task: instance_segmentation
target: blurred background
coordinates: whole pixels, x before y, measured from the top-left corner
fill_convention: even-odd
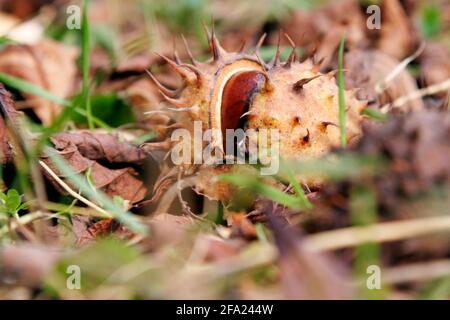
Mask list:
[[[305,189],[306,195],[316,207],[294,212],[278,212],[301,234],[261,222],[259,185],[236,196],[246,205],[230,213],[218,202],[211,203],[188,188],[182,193],[193,214],[206,218],[200,222],[183,213],[186,208],[175,192],[163,215],[153,218],[158,202],[169,186],[152,189],[164,168],[164,152],[155,151],[150,159],[133,159],[119,164],[93,158],[109,173],[124,169],[132,170],[128,181],[117,187],[114,180],[102,186],[107,191],[119,193],[127,201],[129,210],[152,228],[151,236],[128,244],[135,236],[125,227],[89,214],[93,211],[60,192],[46,176],[44,188],[48,197],[49,231],[39,235],[37,227],[8,233],[8,219],[0,221],[0,242],[6,249],[0,251],[0,298],[126,298],[222,298],[245,299],[322,298],[429,299],[450,297],[450,244],[448,233],[403,239],[400,227],[396,242],[382,243],[370,242],[315,255],[302,249],[303,237],[325,232],[324,252],[334,245],[333,230],[381,222],[425,218],[448,215],[448,180],[450,176],[448,138],[449,88],[411,101],[408,106],[423,112],[402,117],[378,113],[381,107],[420,89],[441,84],[450,78],[450,0],[278,0],[185,0],[175,1],[141,0],[89,0],[88,28],[81,23],[82,2],[61,0],[0,0],[0,80],[11,91],[16,107],[28,116],[35,132],[41,133],[59,119],[63,105],[79,102],[79,96],[87,88],[97,133],[118,137],[136,149],[144,143],[163,144],[176,120],[161,110],[162,96],[145,71],[149,70],[167,87],[176,90],[182,83],[155,51],[176,60],[189,61],[191,52],[201,62],[210,58],[209,44],[203,25],[214,30],[224,48],[230,51],[244,50],[252,54],[258,41],[266,33],[261,50],[262,60],[271,61],[280,45],[282,59],[286,59],[293,49],[301,59],[313,58],[323,72],[338,70],[338,44],[345,34],[345,86],[368,102],[368,117],[384,127],[367,130],[365,139],[355,149],[343,151],[344,159],[332,168],[319,160],[309,167],[312,172],[329,175],[330,181],[323,189]],[[91,125],[82,107],[59,123],[58,132],[74,133],[73,140]],[[21,194],[25,192],[20,183],[29,177],[6,159],[2,177],[2,190],[14,188]],[[381,265],[386,272],[386,284],[381,291],[369,291],[365,285],[366,267],[371,264]],[[386,156],[388,173],[379,175],[367,172],[363,161],[353,155],[376,154]],[[84,275],[82,292],[66,289],[66,267],[73,263],[82,265]],[[381,95],[373,88],[405,60],[412,60],[397,71],[398,78]],[[368,20],[376,11],[367,12],[368,8],[380,8],[380,27],[368,28]],[[7,76],[19,78],[46,90],[46,99],[22,83]],[[15,208],[21,219],[34,212]],[[129,180],[139,192],[129,195]],[[112,234],[123,242],[102,238]],[[278,186],[285,187],[286,181],[276,181]]]

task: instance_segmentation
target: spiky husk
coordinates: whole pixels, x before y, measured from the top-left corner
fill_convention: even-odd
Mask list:
[[[294,44],[291,56],[285,61],[281,63],[279,47],[271,63],[267,64],[260,59],[259,48],[264,40],[263,36],[259,42],[255,53],[251,55],[241,52],[227,52],[220,45],[213,32],[209,36],[212,58],[206,62],[195,61],[187,46],[187,51],[191,59],[191,64],[186,64],[163,57],[167,62],[184,80],[185,86],[177,91],[171,91],[161,86],[152,75],[152,79],[156,82],[167,102],[174,107],[189,114],[189,120],[183,119],[185,127],[192,128],[193,120],[201,120],[203,129],[218,129],[222,132],[229,123],[223,119],[234,111],[224,112],[224,108],[234,108],[236,104],[226,105],[229,94],[234,96],[230,101],[246,103],[246,108],[239,112],[247,114],[247,123],[243,126],[254,129],[278,129],[280,136],[280,157],[287,159],[301,159],[321,156],[332,148],[340,144],[338,89],[333,73],[323,74],[319,72],[319,64],[310,59],[300,62],[297,57]],[[346,91],[346,128],[348,142],[357,141],[357,137],[361,135],[360,124],[362,117],[359,113],[367,104],[356,99],[353,92]],[[223,134],[217,147],[223,148]],[[236,129],[235,122],[231,121],[232,127],[226,129]],[[235,80],[244,77],[242,81]]]

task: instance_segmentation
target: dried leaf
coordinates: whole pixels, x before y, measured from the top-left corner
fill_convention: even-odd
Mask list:
[[[186,239],[188,232],[193,225],[193,220],[186,216],[179,216],[163,213],[151,218],[148,223],[152,236],[144,240],[143,247],[150,251],[163,246],[176,244]]]
[[[40,284],[40,282],[52,269],[60,254],[56,247],[44,247],[27,244],[25,245],[19,245],[3,247],[0,251],[0,261],[1,271],[0,280],[6,281],[10,284],[18,284],[32,287]]]
[[[61,98],[66,98],[72,93],[74,82],[76,75],[76,59],[78,54],[76,49],[49,40],[45,40],[35,45],[10,45],[0,52],[0,72],[6,73],[13,76],[21,78],[36,85],[45,89],[55,95]],[[43,98],[23,93],[28,105],[33,108],[36,114],[44,124],[49,124],[60,111],[61,107]]]
[[[435,84],[441,83],[450,78],[450,52],[446,46],[436,43],[427,43],[424,51],[420,58],[421,66],[420,70],[421,72],[420,77],[423,82],[424,86],[429,86]],[[445,96],[448,92],[444,92],[441,96]]]
[[[255,239],[257,236],[256,229],[252,222],[247,218],[245,213],[233,213],[229,215],[228,221],[231,226],[231,235],[235,237],[242,237],[248,239]]]
[[[430,188],[437,183],[448,181],[450,177],[450,163],[448,159],[450,155],[450,146],[448,142],[450,138],[450,118],[447,112],[429,111],[412,112],[402,117],[398,116],[380,127],[368,126],[365,130],[363,138],[359,144],[358,151],[365,154],[383,153],[390,159],[391,163],[389,171],[379,182],[382,202],[395,206],[399,196],[406,195],[413,196]]]
[[[0,7],[1,9],[11,13],[22,19],[26,18],[34,13],[40,9],[38,8],[55,1],[53,0],[17,0],[13,1],[0,1]]]
[[[82,156],[92,160],[100,160],[107,161],[110,163],[138,163],[144,160],[146,157],[145,153],[139,148],[127,142],[122,142],[116,137],[110,134],[94,133],[87,131],[79,131],[71,133],[59,133],[53,136],[51,139],[56,149],[61,150],[67,149],[74,144]]]
[[[341,38],[346,36],[346,47],[352,49],[358,48],[362,49],[375,48],[399,60],[404,58],[413,52],[418,42],[418,38],[406,13],[398,0],[384,1],[381,10],[381,24],[380,29],[368,30],[367,25],[368,16],[358,0],[344,0],[342,1],[333,1],[319,8],[309,11],[298,10],[293,12],[287,22],[281,25],[282,30],[286,31],[293,39],[295,43],[305,50],[308,56],[314,54],[319,60],[324,59],[321,66],[332,66],[333,58]],[[272,44],[276,44],[278,36],[272,35],[268,41]],[[289,45],[287,40],[282,39],[282,44]]]
[[[131,58],[121,62],[116,68],[116,72],[121,73],[130,73],[132,72],[143,73],[154,63],[158,61],[158,57],[156,55],[148,53],[142,53]]]
[[[8,163],[13,160],[11,159],[13,158],[12,149],[8,141],[8,131],[4,121],[2,117],[0,117],[0,163],[3,164]]]
[[[1,113],[4,118],[10,121],[15,122],[16,122],[18,117],[21,113],[16,110],[14,101],[12,99],[11,93],[5,89],[4,85],[0,83],[0,103]]]
[[[112,219],[105,219],[97,222],[87,227],[85,231],[79,235],[77,239],[75,244],[78,248],[89,244],[95,242],[99,237],[103,237],[109,235],[113,235],[122,239],[131,239],[134,233],[129,230],[125,227],[116,222]]]
[[[160,104],[161,98],[157,88],[151,81],[150,79],[142,79],[135,82],[128,86],[125,91],[131,104],[135,109],[141,121],[148,123],[155,130],[164,134],[164,128],[168,125],[170,118],[161,106]],[[150,115],[145,113],[150,112]]]
[[[15,108],[13,100],[11,99],[11,95],[4,87],[0,82],[0,114],[1,112],[0,121],[0,163],[5,164],[11,162],[13,159],[13,152],[12,147],[9,142],[9,137],[7,125],[6,126],[7,121],[15,122],[17,117],[18,113]]]
[[[245,242],[238,239],[223,239],[215,236],[207,235],[201,235],[198,237],[198,241],[201,242],[201,246],[204,251],[204,256],[203,258],[204,262],[214,262],[231,257],[237,255]]]
[[[341,264],[330,256],[311,252],[304,247],[300,236],[280,215],[275,213],[278,209],[274,203],[267,202],[264,211],[267,218],[269,227],[272,231],[280,256],[279,260],[280,270],[285,297],[289,299],[350,299],[352,296],[352,291],[349,285],[349,280],[344,268]]]
[[[140,153],[131,147],[126,145],[102,136],[102,143],[98,139],[90,140],[82,140],[86,138],[90,139],[95,136],[82,134],[82,138],[75,138],[73,134],[68,134],[54,140],[59,153],[67,162],[76,173],[85,174],[90,170],[91,179],[96,188],[102,189],[109,197],[119,196],[133,204],[143,200],[147,192],[147,189],[139,178],[135,169],[131,167],[116,169],[112,169],[100,164],[94,160],[102,159],[114,161],[123,162],[127,160],[134,160],[132,162],[142,159]],[[44,155],[43,160],[59,177],[64,178],[48,157]],[[131,153],[129,158],[118,150],[128,150],[135,150]],[[95,147],[100,147],[98,155],[94,151]],[[113,145],[117,150],[109,150]],[[105,146],[109,146],[106,148],[101,148]],[[95,158],[91,159],[85,156]]]
[[[401,60],[412,53],[417,43],[417,38],[412,26],[401,4],[398,0],[383,1],[381,10],[382,14],[382,23],[380,31],[380,37],[377,46],[379,50],[399,60]]]
[[[411,76],[407,70],[401,71],[390,84],[390,85],[379,97],[375,90],[376,85],[384,80],[396,67],[400,62],[384,53],[376,50],[351,50],[344,56],[344,62],[345,68],[349,70],[345,75],[345,84],[348,89],[359,89],[357,93],[357,98],[367,100],[380,106],[392,102],[396,99],[418,90],[415,79]],[[410,103],[409,107],[415,109],[419,109],[423,107],[422,100],[415,100]]]
[[[374,177],[371,183],[376,189],[378,205],[382,216],[397,216],[401,207],[414,199],[450,181],[450,164],[448,160],[450,156],[450,147],[448,143],[450,136],[450,117],[448,113],[428,110],[421,110],[399,115],[392,115],[386,123],[367,123],[364,127],[364,136],[354,149],[358,154],[370,156],[375,155],[386,157],[388,164],[386,171],[382,175]],[[336,184],[327,184],[320,192],[320,201],[316,204],[331,207],[331,212],[319,215],[323,223],[329,227],[348,226],[348,215],[341,213],[349,210],[349,191],[352,185],[361,183],[361,176]],[[334,212],[333,216],[324,216]]]
[[[326,65],[330,62],[342,36],[346,35],[346,45],[349,47],[364,47],[369,43],[365,34],[366,26],[365,17],[357,0],[345,0],[343,1],[334,1],[317,9],[310,11],[294,11],[286,23],[281,26],[292,38],[295,44],[306,50],[308,55],[315,53],[318,59],[326,59],[322,65]],[[276,44],[278,35],[270,38],[271,43]],[[287,40],[282,39],[282,44],[289,45]]]

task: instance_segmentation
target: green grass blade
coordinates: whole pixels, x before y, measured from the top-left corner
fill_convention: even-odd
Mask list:
[[[339,121],[341,137],[341,144],[344,148],[346,145],[346,111],[345,92],[345,88],[343,72],[343,60],[345,41],[345,37],[343,37],[340,42],[339,50],[338,63],[338,76],[339,98]]]
[[[329,179],[332,181],[339,181],[356,177],[371,176],[382,174],[387,166],[386,159],[380,156],[369,156],[353,154],[344,154],[340,155],[328,155],[314,160],[294,161],[289,162],[290,167],[296,176],[300,175],[306,179],[310,179],[319,176]],[[287,175],[285,166],[279,175]]]
[[[388,119],[388,115],[378,110],[369,108],[365,108],[361,113],[362,115],[366,115],[372,118],[373,119],[380,121],[385,121]]]
[[[270,242],[269,241],[267,237],[264,229],[264,225],[261,223],[256,223],[255,227],[256,231],[256,234],[259,241],[266,243]]]
[[[121,208],[105,194],[99,190],[94,190],[88,183],[85,178],[73,171],[73,169],[68,165],[64,159],[51,148],[47,148],[46,151],[49,157],[54,164],[67,179],[87,197],[101,206],[111,214],[116,219],[131,230],[141,234],[145,234],[148,232],[147,227],[138,220],[132,213],[125,211]]]
[[[438,35],[442,27],[442,20],[441,13],[438,6],[432,4],[427,6],[422,10],[421,25],[422,32],[426,38],[432,38]]]
[[[357,186],[352,188],[350,196],[350,206],[352,225],[358,227],[370,226],[377,223],[377,205],[375,192],[373,191],[371,187],[363,186]],[[381,266],[380,257],[380,245],[375,242],[370,242],[366,243],[362,243],[355,248],[354,257],[354,271],[357,277],[363,279],[367,279],[367,268],[372,265]],[[361,292],[367,299],[382,299],[385,297],[387,288],[382,286],[379,290],[371,290],[366,285],[366,281],[364,281],[360,287]]]
[[[223,175],[218,178],[222,181],[228,182],[240,187],[247,188],[251,190],[257,194],[259,194],[273,201],[293,209],[305,209],[303,202],[298,198],[266,184],[255,177],[238,175]]]
[[[285,164],[286,165],[286,169],[289,181],[291,184],[299,200],[303,205],[304,207],[309,209],[313,208],[313,206],[306,196],[303,189],[300,185],[292,169],[289,165]]]
[[[4,73],[0,73],[0,82],[4,83],[5,85],[18,90],[24,92],[45,98],[46,99],[59,105],[66,106],[70,105],[70,102],[53,94],[42,88],[20,78],[15,77]]]
[[[7,87],[13,88],[19,91],[24,92],[44,98],[52,102],[65,107],[62,114],[57,117],[49,127],[49,131],[53,132],[57,131],[67,118],[69,118],[73,111],[87,118],[87,114],[86,110],[80,108],[77,103],[62,98],[57,96],[41,87],[22,79],[0,72],[0,82],[4,83]],[[103,121],[92,115],[92,121],[98,126],[111,131],[111,127]]]
[[[82,92],[83,102],[86,110],[86,114],[89,128],[92,129],[94,128],[94,122],[92,116],[92,111],[91,106],[89,89],[90,83],[89,77],[90,63],[89,59],[90,47],[89,26],[88,13],[88,9],[89,1],[85,0],[83,2],[82,32]]]
[[[91,115],[93,123],[102,128],[105,129],[110,132],[113,129],[107,123],[93,115]],[[74,111],[82,116],[87,118],[87,111],[79,107],[76,107]]]

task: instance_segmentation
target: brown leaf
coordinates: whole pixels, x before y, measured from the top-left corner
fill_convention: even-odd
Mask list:
[[[122,142],[116,137],[110,134],[96,133],[85,131],[78,131],[73,133],[60,133],[55,135],[51,139],[56,149],[61,150],[68,148],[71,145],[75,145],[80,153],[85,157],[92,160],[104,160],[110,163],[138,163],[144,160],[146,156],[144,152],[139,148],[127,142]]]
[[[151,218],[148,222],[148,225],[151,232],[151,236],[144,239],[142,246],[146,250],[156,250],[156,249],[166,245],[173,245],[186,240],[190,230],[194,223],[192,219],[186,216],[179,216],[163,213]]]
[[[141,122],[145,123],[149,126],[161,136],[164,136],[172,119],[166,108],[161,103],[161,96],[155,84],[148,77],[136,81],[127,87],[125,91],[130,102],[137,114]],[[161,81],[161,76],[157,78]],[[145,114],[149,112],[151,114]]]
[[[381,123],[367,122],[364,126],[362,139],[353,148],[356,153],[363,156],[382,156],[386,161],[386,167],[382,174],[373,178],[373,182],[364,181],[369,185],[375,185],[380,216],[392,218],[399,215],[399,208],[429,194],[441,187],[443,192],[450,179],[450,146],[448,142],[450,138],[450,115],[445,111],[428,110],[424,109],[403,114],[392,114],[387,122]],[[331,183],[325,186],[319,191],[321,200],[317,204],[331,207],[334,214],[326,222],[323,213],[319,214],[323,223],[329,227],[348,226],[348,214],[342,214],[349,210],[349,197],[351,185],[361,185],[362,177],[355,177],[336,184]],[[420,213],[426,210],[413,210]],[[412,211],[409,206],[409,215]]]
[[[78,54],[78,50],[49,40],[45,40],[35,45],[10,45],[0,53],[0,71],[25,80],[45,89],[55,95],[61,98],[67,98],[72,92],[77,70],[76,67],[76,59]],[[22,93],[28,104],[44,124],[49,124],[60,111],[61,107],[43,98],[31,95],[27,93]]]
[[[318,59],[324,59],[321,65],[328,65],[331,61],[342,37],[346,36],[346,45],[348,48],[361,47],[365,47],[368,41],[365,33],[366,27],[365,17],[360,8],[359,2],[355,0],[346,0],[342,1],[334,1],[316,12],[312,11],[311,16],[322,37],[320,41],[316,55]]]
[[[318,29],[315,25],[314,21],[311,17],[311,14],[307,11],[297,10],[292,12],[289,18],[282,24],[280,28],[286,32],[291,37],[295,44],[303,48],[308,48],[310,52],[312,50],[311,45],[318,42],[321,36],[321,35]],[[279,33],[275,31],[269,38],[268,42],[273,45],[277,45],[278,41]],[[289,45],[288,40],[283,37],[280,39],[282,45]],[[303,31],[308,30],[308,33]]]
[[[125,227],[116,222],[112,219],[105,219],[94,223],[88,227],[87,227],[85,231],[79,235],[77,239],[75,244],[78,248],[92,243],[97,239],[109,235],[113,235],[122,239],[131,239],[134,233],[129,230]]]
[[[153,54],[145,52],[138,55],[132,57],[126,60],[121,62],[116,68],[116,72],[120,73],[135,72],[139,73],[143,73],[153,64],[158,61],[158,57]]]
[[[0,265],[2,271],[0,275],[0,284],[3,280],[7,280],[11,284],[30,286],[31,287],[39,285],[41,281],[52,269],[57,260],[60,255],[60,251],[56,248],[52,247],[45,247],[27,244],[23,245],[7,246],[0,249]]]
[[[361,2],[356,0],[344,0],[340,1],[334,1],[310,11],[295,10],[286,22],[281,25],[281,29],[285,31],[291,36],[295,43],[304,49],[308,57],[314,54],[319,59],[325,59],[320,66],[335,68],[336,49],[342,36],[346,37],[346,47],[352,49],[362,49],[375,48],[397,59],[401,60],[413,52],[418,43],[418,37],[406,13],[398,0],[383,1],[381,12],[381,28],[372,30],[367,29],[367,15]],[[276,44],[278,40],[278,30],[270,36],[269,43]],[[282,39],[282,44],[289,45],[288,40]]]
[[[420,57],[421,66],[420,70],[421,72],[420,77],[423,82],[424,86],[429,86],[435,84],[441,83],[450,78],[450,52],[446,46],[436,43],[429,42],[426,46],[424,51]],[[448,91],[442,93],[442,97],[446,95]]]
[[[348,299],[352,297],[352,292],[349,279],[345,269],[337,260],[330,256],[309,251],[303,244],[301,237],[295,229],[290,225],[286,221],[283,217],[275,213],[280,208],[268,201],[264,209],[264,212],[268,220],[268,225],[272,232],[280,255],[279,261],[281,278],[285,296],[288,299]]]
[[[382,18],[382,23],[380,31],[380,37],[377,46],[379,50],[397,59],[401,60],[409,55],[413,52],[417,42],[416,32],[414,30],[401,4],[398,0],[383,1],[381,10]]]
[[[80,238],[83,233],[85,232],[88,227],[91,220],[91,218],[87,216],[75,214],[71,216],[71,222],[72,226],[71,230],[74,235],[76,239]]]
[[[389,103],[402,96],[404,96],[418,89],[415,79],[411,76],[407,70],[401,71],[394,79],[386,90],[379,96],[377,94],[375,90],[376,85],[381,82],[399,65],[399,61],[380,51],[376,50],[351,50],[344,56],[344,67],[349,70],[345,74],[345,83],[347,89],[359,89],[357,93],[357,98],[367,100],[370,102],[382,105]],[[423,107],[422,101],[418,99],[410,102],[409,106],[414,109]]]
[[[11,162],[13,159],[13,151],[12,147],[9,142],[9,137],[7,123],[9,120],[15,123],[18,113],[15,108],[14,103],[9,92],[4,88],[3,84],[0,83],[0,140],[0,163],[5,164]]]
[[[205,253],[203,258],[204,262],[214,262],[234,256],[238,254],[240,249],[242,248],[245,242],[241,240],[237,239],[223,239],[215,236],[207,235],[200,235],[197,240],[197,241],[201,242],[202,249]]]
[[[312,54],[317,49],[316,55],[319,59],[325,58],[323,65],[327,65],[332,58],[342,36],[346,35],[346,43],[348,47],[363,47],[367,45],[367,38],[365,34],[366,26],[364,15],[357,0],[345,0],[343,1],[333,1],[328,4],[311,11],[294,11],[286,23],[281,26],[292,38],[295,43],[307,51],[307,54]],[[278,35],[271,37],[270,43],[276,44]],[[288,40],[282,39],[282,44],[289,45]]]
[[[131,167],[116,169],[111,169],[83,155],[80,149],[87,155],[91,156],[95,159],[102,159],[122,162],[124,160],[136,160],[140,159],[139,153],[130,146],[123,145],[117,149],[123,148],[122,152],[128,148],[136,153],[130,152],[130,159],[123,154],[105,149],[100,149],[99,154],[92,154],[96,147],[107,145],[106,141],[110,143],[108,147],[121,145],[118,141],[114,142],[109,139],[103,139],[103,144],[96,140],[91,140],[88,142],[82,138],[78,139],[69,134],[59,139],[56,136],[56,145],[58,148],[58,152],[67,162],[76,173],[85,174],[90,167],[92,181],[96,187],[102,190],[109,196],[119,196],[133,204],[143,200],[147,192],[147,189],[139,178],[135,169]],[[54,165],[48,157],[44,154],[43,160],[57,175],[64,179],[64,177]],[[54,180],[46,173],[50,180]],[[88,133],[87,137],[92,138]],[[78,145],[71,140],[78,142]],[[72,137],[72,140],[67,138]],[[81,136],[86,137],[86,135]]]
[[[12,149],[8,141],[8,131],[5,123],[2,117],[0,117],[0,163],[5,164],[5,163],[9,163],[12,159],[13,155],[12,154]]]
[[[433,185],[450,180],[450,163],[448,159],[450,155],[450,146],[448,142],[450,138],[450,117],[448,113],[428,110],[412,112],[403,117],[397,116],[380,127],[370,126],[365,127],[363,139],[359,143],[358,151],[363,154],[385,153],[391,162],[389,172],[380,182],[380,191],[382,193],[381,201],[396,205],[399,196],[413,196],[430,189]]]
[[[0,7],[2,11],[6,11],[11,13],[22,19],[24,19],[28,17],[37,11],[43,6],[54,2],[54,0],[16,0],[14,1],[0,1]]]
[[[251,221],[247,218],[245,213],[233,213],[229,215],[228,221],[231,226],[232,236],[237,237],[242,237],[248,239],[255,239],[257,236],[255,227]]]

